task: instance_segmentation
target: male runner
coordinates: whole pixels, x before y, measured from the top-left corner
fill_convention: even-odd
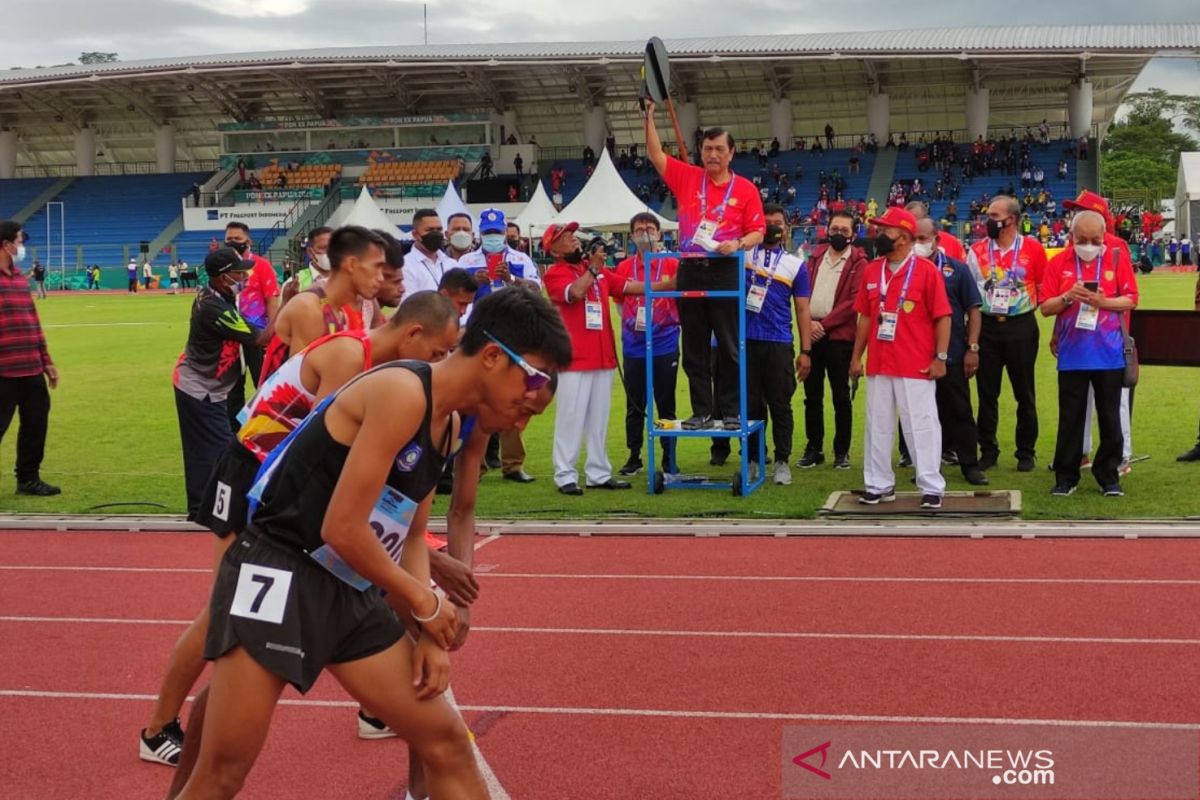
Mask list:
[[[423,292],[412,295],[386,325],[371,332],[342,332],[322,337],[284,364],[266,381],[239,416],[245,421],[236,438],[218,460],[202,498],[197,521],[217,534],[213,564],[217,564],[247,519],[247,494],[263,459],[325,397],[374,364],[402,358],[433,362],[442,360],[456,344],[460,332],[455,304],[437,293]],[[139,758],[176,767],[183,744],[183,734],[177,717],[188,692],[204,669],[203,649],[208,623],[207,605],[179,638],[172,652],[151,719],[140,735]]]
[[[462,719],[439,697],[449,680],[445,652],[456,639],[457,614],[428,588],[428,550],[424,546],[400,547],[409,529],[424,530],[434,486],[455,435],[456,412],[474,415],[484,435],[515,426],[527,403],[571,359],[569,341],[560,319],[545,299],[525,290],[490,295],[477,305],[459,348],[444,362],[431,366],[408,362],[388,363],[358,378],[321,404],[265,466],[255,490],[259,501],[248,526],[223,559],[213,594],[206,656],[215,659],[207,724],[196,768],[180,798],[232,797],[240,788],[263,743],[278,696],[288,682],[305,692],[324,669],[406,740],[425,765],[431,794],[437,797],[478,798],[487,796]],[[419,635],[414,645],[396,615],[412,618]]]

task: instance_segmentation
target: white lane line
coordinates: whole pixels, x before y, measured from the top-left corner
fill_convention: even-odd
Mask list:
[[[801,576],[733,575],[643,574],[531,573],[481,572],[476,577],[539,580],[625,580],[768,582],[783,583],[871,583],[894,584],[978,584],[1140,586],[1200,586],[1200,579],[1084,578],[972,577],[900,577],[878,576]],[[0,571],[101,572],[211,574],[211,568],[173,568],[112,566],[6,565],[0,564]],[[476,551],[500,538],[501,534],[495,534],[476,544]]]
[[[1177,730],[1200,731],[1200,722],[1152,722],[1129,720],[1056,719],[983,717],[859,715],[722,710],[687,710],[631,708],[555,707],[500,705],[458,705],[459,710],[468,712],[584,716],[620,716],[692,719],[749,720],[878,723],[982,724],[994,725]],[[133,701],[142,702],[155,700],[157,695],[147,694],[0,689],[0,698]],[[357,702],[345,700],[319,700],[286,698],[279,701],[279,705],[324,708],[358,708]]]
[[[1138,645],[1199,646],[1200,639],[1137,637],[1082,637],[1031,635],[939,634],[800,631],[723,631],[701,630],[625,629],[568,627],[477,626],[471,629],[472,633],[513,634],[659,637],[694,638],[804,640],[897,641],[926,642],[978,642],[1024,644],[1107,645]],[[103,618],[0,615],[0,623],[162,625],[188,625],[192,620],[177,619]]]
[[[474,736],[471,737],[472,747],[482,776],[488,789],[491,800],[511,800],[510,796],[501,784],[494,771],[483,755]],[[445,695],[447,702],[456,710],[463,708],[458,704],[451,688],[447,688]]]
[[[879,576],[780,576],[734,575],[648,574],[531,573],[488,572],[480,576],[487,578],[498,578],[544,580],[644,580],[778,582],[817,583],[981,584],[1112,585],[1200,586],[1200,579],[1044,578],[998,577],[901,577]]]
[[[160,322],[111,322],[107,323],[72,323],[46,324],[42,325],[43,330],[44,329],[96,328],[117,327],[165,326],[172,323]]]

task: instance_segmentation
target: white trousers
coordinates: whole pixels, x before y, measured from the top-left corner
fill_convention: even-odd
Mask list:
[[[1121,393],[1120,414],[1120,421],[1123,437],[1123,461],[1127,462],[1132,459],[1131,417],[1130,412],[1130,388],[1123,388]],[[1095,404],[1094,391],[1089,385],[1088,394],[1088,400],[1085,415],[1083,453],[1088,457],[1092,452],[1093,441],[1092,434],[1092,422],[1095,411]]]
[[[606,443],[613,382],[613,369],[585,371],[565,371],[560,373],[555,402],[556,406],[553,457],[556,486],[561,487],[571,483],[579,483],[576,465],[580,452],[582,439],[586,436],[587,457],[585,473],[588,484],[603,484],[612,478],[612,468],[607,454]]]
[[[896,488],[892,460],[897,415],[915,468],[917,486],[922,494],[943,496],[946,484],[941,472],[942,437],[936,402],[936,382],[932,380],[875,376],[868,379],[864,466],[864,481],[867,492],[881,494]]]

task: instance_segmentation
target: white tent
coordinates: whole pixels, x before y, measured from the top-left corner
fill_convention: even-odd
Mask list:
[[[539,180],[534,194],[520,214],[512,221],[519,226],[524,234],[533,235],[535,229],[542,230],[558,212],[546,192],[543,183]]]
[[[401,240],[412,239],[411,235],[400,230],[378,206],[366,187],[364,186],[354,204],[352,209],[340,223],[342,225],[359,225],[369,229],[382,230]]]
[[[557,223],[576,222],[583,228],[618,230],[628,230],[629,219],[637,213],[651,211],[632,191],[621,178],[606,149],[602,149],[599,161],[590,179],[574,200],[549,222]],[[677,223],[655,213],[659,220],[662,230],[677,230]]]
[[[474,218],[462,200],[453,180],[449,180],[443,197],[435,209],[444,226],[448,224],[449,217],[459,213],[466,214],[472,218],[472,224],[474,228]]]

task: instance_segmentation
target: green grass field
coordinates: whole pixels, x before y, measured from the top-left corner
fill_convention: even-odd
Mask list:
[[[16,497],[12,475],[16,421],[0,447],[0,509],[11,512],[87,512],[112,503],[111,512],[184,511],[181,453],[171,385],[171,368],[186,339],[190,295],[82,295],[56,295],[38,304],[50,346],[62,380],[54,394],[44,478],[63,487],[60,498]],[[1045,348],[1048,324],[1043,320],[1043,350],[1038,361],[1041,434],[1038,471],[1018,474],[1012,456],[1012,399],[1001,400],[1001,463],[989,473],[993,487],[1023,491],[1025,517],[1066,519],[1176,517],[1200,514],[1195,486],[1200,466],[1177,464],[1173,458],[1196,440],[1200,374],[1184,368],[1143,368],[1134,411],[1134,454],[1151,456],[1124,479],[1126,498],[1103,499],[1086,473],[1079,492],[1069,499],[1050,498],[1052,477],[1045,467],[1052,459],[1057,416],[1054,360]],[[809,471],[794,470],[795,483],[789,487],[766,486],[751,497],[736,498],[726,491],[677,490],[650,497],[644,475],[638,475],[633,491],[617,493],[593,491],[578,499],[558,495],[552,482],[551,447],[554,408],[531,424],[526,435],[527,470],[539,480],[521,487],[489,473],[480,492],[480,518],[676,517],[811,518],[832,491],[860,487],[863,391],[856,400],[852,472],[836,472],[827,466]],[[1163,273],[1142,280],[1142,308],[1190,309],[1195,276]],[[724,479],[733,473],[733,462],[717,471],[708,466],[708,440],[681,440],[680,465],[684,473],[719,472]],[[624,395],[618,381],[609,431],[609,453],[615,469],[627,456],[623,440]],[[795,396],[796,424],[795,458],[804,446],[802,389]],[[969,489],[956,468],[945,469],[951,490]],[[680,412],[688,410],[685,381],[680,377]],[[901,470],[898,488],[905,489],[912,470]]]

